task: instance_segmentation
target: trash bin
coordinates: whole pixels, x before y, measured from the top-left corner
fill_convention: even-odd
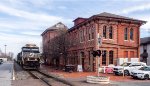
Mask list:
[[[65,72],[70,72],[74,71],[74,65],[66,65],[65,68]]]

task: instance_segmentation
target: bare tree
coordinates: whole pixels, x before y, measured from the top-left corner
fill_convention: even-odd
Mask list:
[[[13,60],[14,53],[13,52],[9,52],[7,56],[8,60],[11,61]]]
[[[57,30],[58,35],[54,38],[51,40],[50,39],[49,46],[49,52],[51,56],[52,61],[55,62],[54,65],[55,63],[58,68],[60,63],[60,62],[60,57],[64,58],[62,59],[61,60],[65,61],[64,62],[64,65],[66,65],[67,61],[67,50],[69,41],[68,40],[66,37],[66,32],[68,31],[63,29],[61,30]]]
[[[2,52],[0,48],[0,58],[4,58],[5,57],[5,53]]]

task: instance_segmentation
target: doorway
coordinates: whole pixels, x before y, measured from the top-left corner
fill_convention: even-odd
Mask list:
[[[82,58],[82,66],[84,72],[84,58]]]

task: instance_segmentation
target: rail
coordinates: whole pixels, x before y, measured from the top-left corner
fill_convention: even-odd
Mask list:
[[[53,86],[45,80],[43,80],[45,79],[36,75],[38,74],[36,74],[32,71],[28,71],[28,72],[34,79],[38,79],[42,82],[43,82],[49,86]]]
[[[60,86],[72,86],[72,85],[63,81],[57,79],[45,73],[41,72],[37,70],[35,71],[28,71],[28,72],[34,79],[38,79],[42,82],[43,82],[49,86],[55,86],[54,82],[55,83],[60,84]]]

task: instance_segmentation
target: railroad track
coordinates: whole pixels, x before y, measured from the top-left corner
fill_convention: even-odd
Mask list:
[[[71,85],[60,80],[58,80],[48,75],[37,70],[33,71],[28,71],[28,72],[34,79],[38,79],[42,82],[46,84],[48,86],[71,86]]]

